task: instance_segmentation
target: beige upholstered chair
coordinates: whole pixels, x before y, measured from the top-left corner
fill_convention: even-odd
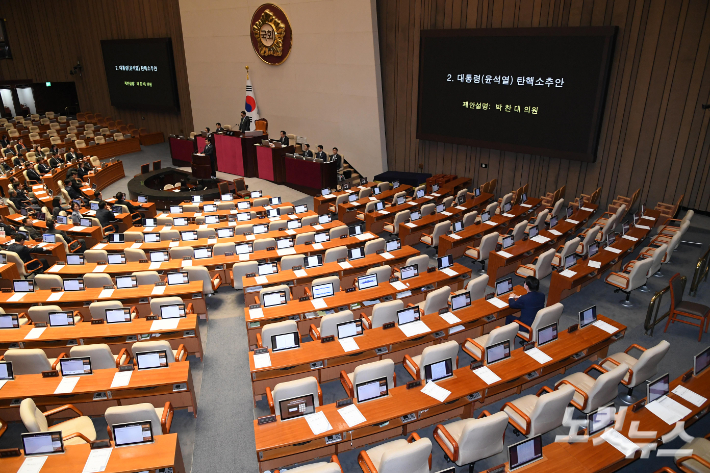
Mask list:
[[[131,347],[131,353],[134,359],[137,353],[140,353],[165,350],[168,363],[171,363],[185,361],[188,353],[183,344],[180,344],[177,350],[172,350],[170,343],[166,340],[161,340],[159,341],[155,341],[135,342]]]
[[[564,209],[564,199],[559,199],[555,204],[551,211],[547,216],[546,221],[549,222],[549,221],[552,217],[557,216],[558,218],[561,217],[562,213]]]
[[[509,416],[509,422],[515,429],[529,438],[546,433],[562,425],[566,408],[574,396],[575,390],[567,385],[563,385],[555,391],[544,385],[535,395],[527,395],[510,402],[506,402],[501,409]]]
[[[556,267],[559,267],[563,265],[566,257],[576,252],[576,250],[579,246],[581,241],[580,238],[573,238],[558,247],[557,252],[554,256],[551,264]]]
[[[330,229],[329,232],[330,240],[336,240],[340,238],[342,237],[340,236],[347,236],[349,231],[348,226],[346,225],[340,225],[342,226],[335,227]]]
[[[126,262],[138,262],[142,260],[148,260],[144,250],[139,248],[125,248],[124,253],[126,258]]]
[[[621,302],[626,307],[632,307],[633,305],[630,301],[630,296],[632,291],[645,285],[648,278],[647,274],[653,263],[653,259],[649,259],[640,260],[636,262],[628,273],[620,272],[611,272],[606,278],[605,282],[617,288],[614,292],[622,291],[626,295],[626,299]]]
[[[462,347],[463,351],[476,360],[481,361],[485,360],[485,351],[487,347],[509,340],[511,351],[514,346],[515,336],[517,335],[519,326],[515,323],[511,323],[496,328],[487,334],[481,335],[475,339],[467,338]]]
[[[345,246],[338,246],[340,247],[331,248],[326,251],[323,260],[324,263],[335,262],[339,259],[343,258],[347,258],[348,252],[348,248]]]
[[[34,323],[44,323],[49,324],[49,314],[53,312],[61,312],[65,311],[58,305],[34,305],[28,309],[27,313],[30,320]],[[77,324],[83,320],[82,316],[76,310],[74,317],[73,316],[75,324]]]
[[[363,472],[368,473],[429,473],[431,466],[431,454],[432,446],[431,441],[426,437],[421,439],[416,432],[410,435],[408,439],[398,439],[360,452],[358,456],[358,462]]]
[[[517,336],[527,342],[537,340],[537,334],[538,330],[554,323],[558,323],[563,311],[564,307],[561,303],[556,303],[539,310],[532,324],[529,327],[518,319],[514,322],[521,326]]]
[[[87,263],[91,263],[106,262],[108,259],[108,255],[107,251],[103,250],[86,250],[84,254],[85,262]]]
[[[527,231],[529,220],[524,220],[516,224],[514,228],[509,230],[506,235],[500,235],[498,239],[498,243],[502,245],[505,236],[512,235],[514,238],[514,242],[520,241],[525,235],[526,229]]]
[[[203,293],[209,296],[216,293],[222,282],[222,278],[220,273],[215,274],[212,278],[208,270],[205,266],[191,266],[181,269],[188,273],[188,277],[190,281],[197,281],[201,280],[203,283]]]
[[[83,278],[85,287],[88,288],[102,288],[109,285],[113,286],[114,282],[109,274],[101,273],[86,273]]]
[[[254,252],[266,250],[268,248],[272,247],[276,247],[276,242],[274,238],[265,238],[263,239],[258,239],[253,242],[253,250]]]
[[[533,276],[539,279],[542,279],[550,275],[552,271],[552,261],[556,255],[554,247],[536,257],[532,264],[521,265],[516,271],[515,274],[520,277],[524,278],[528,276]]]
[[[120,301],[114,301],[98,301],[90,303],[89,309],[92,319],[96,320],[100,319],[107,320],[106,311],[112,309],[120,309],[124,307]],[[131,310],[131,319],[133,319],[137,316],[137,312],[135,310]]]
[[[38,348],[34,349],[23,348],[25,349],[8,349],[4,355],[4,361],[12,362],[13,366],[13,371],[15,375],[39,374],[44,371],[48,371],[54,369],[57,364],[57,358],[48,358],[43,350]]]
[[[676,453],[675,458],[677,467],[684,473],[706,473],[710,472],[710,439],[710,433],[704,437],[696,437],[691,441],[682,446],[680,450]],[[693,453],[688,455],[689,450]]]
[[[296,254],[298,255],[287,255],[281,258],[279,265],[280,271],[290,270],[296,266],[303,266],[305,259],[305,255]]]
[[[157,297],[151,298],[149,303],[152,315],[161,315],[161,306],[166,305],[177,305],[185,303],[181,297],[177,296],[167,296],[163,297]],[[186,312],[190,313],[189,312],[189,307],[186,308]],[[189,306],[193,304],[186,304],[186,306]]]
[[[355,388],[358,384],[381,378],[387,378],[388,388],[390,390],[394,388],[396,384],[396,376],[394,370],[394,361],[390,359],[385,359],[360,365],[355,368],[354,372],[348,373],[341,371],[340,377],[341,383],[349,397],[355,398]]]
[[[316,378],[312,376],[305,378],[279,383],[272,390],[268,386],[266,389],[267,400],[272,414],[281,415],[280,406],[280,401],[312,394],[314,399],[314,407],[319,407],[323,401],[321,388]]]
[[[576,254],[583,256],[588,254],[589,245],[595,242],[596,238],[602,228],[598,226],[594,226],[587,230],[584,234],[584,238],[578,246],[576,250]],[[560,264],[564,264],[564,260],[562,260]]]
[[[444,451],[445,455],[459,466],[469,465],[469,470],[473,472],[473,466],[475,462],[503,452],[505,431],[508,423],[508,416],[502,411],[492,415],[487,411],[483,411],[477,419],[470,418],[460,420],[444,425],[439,424],[435,428],[433,434],[434,439]]]
[[[634,265],[646,258],[650,258],[652,262],[647,272],[646,276],[647,280],[652,276],[656,275],[660,270],[662,264],[668,249],[668,244],[664,244],[657,248],[649,248],[649,251],[643,251],[638,255],[644,257],[644,258],[633,260],[628,263],[624,266],[624,272],[629,273],[634,266]],[[642,292],[652,292],[645,284],[638,290]]]
[[[386,247],[386,241],[382,238],[378,238],[367,241],[365,244],[364,251],[365,255],[375,254],[379,251],[384,251]]]
[[[364,314],[360,314],[367,328],[377,328],[381,327],[386,323],[397,322],[397,311],[404,309],[404,302],[400,299],[396,299],[391,301],[377,303],[373,307],[370,318]]]
[[[470,297],[471,301],[483,298],[485,294],[489,278],[489,277],[486,273],[475,278],[471,278],[467,283],[465,288],[461,290],[452,293],[451,296],[458,295],[465,292],[469,292]]]
[[[338,276],[326,276],[328,277],[318,278],[313,280],[310,286],[310,288],[305,286],[304,290],[308,295],[312,297],[312,287],[325,284],[332,284],[333,290],[335,294],[341,291],[341,282]]]
[[[258,263],[255,261],[236,262],[232,267],[232,277],[233,287],[236,289],[243,289],[242,277],[250,273],[256,273],[258,268]]]
[[[365,187],[358,192],[358,200],[367,197],[371,196],[373,192],[371,187]]]
[[[70,357],[90,357],[92,370],[103,369],[114,369],[123,364],[127,364],[130,359],[127,349],[123,348],[118,355],[113,355],[110,348],[107,344],[93,344],[89,345],[80,345],[71,347],[70,352]]]
[[[421,206],[420,213],[422,217],[435,214],[436,212],[436,205],[433,203],[429,203]]]
[[[451,291],[449,286],[443,286],[426,294],[427,295],[425,301],[415,304],[423,311],[422,314],[429,314],[438,312],[441,309],[448,307],[448,301]]]
[[[528,224],[527,232],[533,226],[538,227],[538,230],[542,230],[545,228],[545,224],[547,220],[547,216],[549,215],[549,209],[544,209],[536,215],[535,220]]]
[[[179,247],[174,247],[169,249],[170,259],[175,260],[181,260],[185,257],[194,258],[194,248],[185,246],[183,247],[177,246]],[[162,236],[161,239],[162,241]]]
[[[337,339],[337,325],[346,322],[351,321],[355,318],[351,310],[346,310],[325,315],[321,318],[320,327],[316,328],[314,324],[311,324],[309,334],[313,340],[317,340],[327,336],[334,335]]]
[[[565,384],[574,387],[575,393],[570,403],[575,407],[584,413],[588,413],[613,400],[617,395],[618,390],[617,386],[627,373],[629,368],[625,363],[622,363],[611,370],[607,370],[596,364],[592,365],[583,372],[576,372],[564,378],[556,384],[556,389]],[[596,370],[602,373],[596,380],[587,373],[592,370]]]
[[[349,193],[345,193],[337,196],[334,204],[330,204],[329,207],[329,212],[333,213],[337,213],[338,206],[342,204],[348,203],[349,199]]]
[[[381,265],[383,266],[371,267],[366,271],[366,275],[376,274],[377,278],[378,284],[382,284],[383,282],[387,282],[392,274],[392,268],[388,265]]]
[[[174,410],[169,400],[162,407],[156,408],[151,403],[142,403],[129,405],[108,407],[104,415],[107,424],[107,428],[110,437],[112,434],[111,425],[144,421],[151,421],[151,429],[154,436],[169,434],[174,414]]]
[[[619,352],[607,357],[598,364],[609,371],[624,362],[629,368],[629,371],[620,382],[629,388],[627,395],[622,396],[622,401],[628,404],[632,404],[635,400],[632,395],[634,388],[639,385],[650,379],[657,373],[659,364],[670,348],[670,344],[665,340],[661,340],[656,346],[646,349],[636,344],[633,344],[623,352]],[[639,358],[635,358],[627,353],[635,348],[643,352]]]
[[[33,279],[38,289],[43,290],[50,290],[53,288],[63,288],[63,281],[61,277],[55,274],[39,274]]]
[[[288,473],[343,473],[343,471],[339,461],[337,455],[332,455],[330,462],[321,462],[308,464],[293,468],[287,469]],[[274,473],[281,473],[281,470],[275,468]],[[283,473],[287,473],[285,469]]]
[[[458,351],[459,347],[458,342],[454,340],[443,343],[426,347],[423,351],[421,355],[412,356],[405,354],[403,361],[404,367],[414,380],[425,380],[425,372],[424,367],[430,364],[450,359],[454,370],[458,368]]]
[[[486,235],[482,238],[478,247],[470,247],[465,251],[464,255],[472,259],[476,262],[480,262],[482,265],[481,273],[485,272],[486,262],[488,260],[490,252],[494,250],[500,236],[498,232],[493,232]]]
[[[478,215],[478,211],[474,211],[472,212],[466,213],[463,218],[463,224],[464,228],[467,228],[474,224],[476,220]]]
[[[91,442],[97,439],[96,432],[92,421],[89,416],[84,416],[80,410],[69,404],[44,412],[40,411],[37,407],[34,401],[30,398],[24,398],[20,405],[20,416],[24,425],[28,432],[36,432],[61,431],[62,438],[64,445],[77,445]],[[48,417],[66,410],[72,410],[80,417],[75,417],[60,423],[49,426],[47,418]]]
[[[161,281],[160,276],[157,271],[141,271],[139,272],[133,272],[132,275],[136,277],[138,285],[153,285]]]
[[[297,245],[301,245],[307,243],[305,242],[310,242],[314,241],[314,238],[315,232],[304,232],[306,233],[301,233],[297,234],[295,240],[294,244]]]
[[[451,221],[444,221],[436,224],[432,233],[430,234],[423,233],[419,241],[431,247],[438,247],[439,241],[439,236],[445,235],[451,231]]]
[[[285,320],[287,321],[278,322],[265,325],[262,329],[261,333],[257,333],[257,346],[260,348],[272,348],[272,337],[289,333],[298,332],[298,327],[296,322],[292,320]]]

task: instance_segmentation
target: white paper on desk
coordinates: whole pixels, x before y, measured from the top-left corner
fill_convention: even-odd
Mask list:
[[[653,221],[657,220],[653,217],[647,216],[643,216],[640,218],[650,220]]]
[[[379,210],[378,212],[379,214],[386,215],[390,213],[389,211],[383,210]]]
[[[601,267],[601,262],[592,260],[588,260],[588,266],[592,268],[596,268],[597,269]]]
[[[124,371],[122,372],[117,372],[115,373],[110,387],[113,388],[128,386],[130,383],[131,376],[134,371]]]
[[[108,462],[113,449],[114,448],[105,448],[99,449],[91,450],[88,457],[83,470],[82,473],[97,473],[105,471]]]
[[[538,348],[533,348],[523,352],[541,364],[544,364],[550,361],[552,361],[552,357],[551,357]]]
[[[594,209],[586,207],[582,207],[581,209],[585,211],[592,212],[594,212]]]
[[[451,277],[454,277],[460,274],[451,268],[445,268],[440,271],[447,275]]]
[[[638,241],[638,238],[627,235],[623,235],[622,238],[625,239],[632,241]]]
[[[159,269],[161,265],[162,262],[151,262],[149,266],[150,271],[151,270],[155,269]]]
[[[333,429],[327,418],[324,413],[322,411],[312,414],[304,416],[314,435],[318,435]]]
[[[501,309],[508,307],[508,303],[496,297],[491,298],[486,301]]]
[[[515,215],[508,213],[503,213],[502,216],[509,218],[515,218]]]
[[[47,299],[47,301],[56,301],[60,299],[63,296],[64,292],[53,292],[55,293],[51,293]]]
[[[314,225],[313,228],[317,230],[321,230],[323,229],[322,225],[318,224],[316,225]]]
[[[173,227],[171,225],[167,225],[163,227],[163,230],[169,230]]]
[[[612,334],[616,332],[617,328],[601,320],[597,320],[596,322],[591,325],[593,325],[608,333]]]
[[[180,242],[178,241],[171,241],[169,244],[169,248],[178,247],[180,244]]]
[[[319,298],[317,299],[312,299],[311,301],[313,306],[316,310],[323,309],[327,307],[327,304],[323,299]]]
[[[368,232],[369,233],[359,234],[361,235],[356,235],[356,238],[360,241],[371,239],[376,237],[375,236]]]
[[[550,240],[550,238],[545,237],[541,235],[536,235],[535,237],[531,238],[531,240],[537,243],[543,244],[549,242]]]
[[[514,256],[513,255],[507,252],[503,251],[498,251],[497,254],[505,258],[509,258]]]
[[[575,220],[569,219],[568,219],[565,221],[575,225],[579,224],[580,222]]]
[[[488,225],[493,226],[497,225],[497,223],[490,220],[485,221],[487,222],[483,222]]]
[[[439,401],[440,402],[444,402],[451,393],[450,391],[443,388],[439,386],[436,383],[429,381],[421,391],[423,393]]]
[[[679,385],[671,392],[674,394],[689,402],[697,407],[701,407],[708,399],[692,391],[681,385]]]
[[[161,214],[156,217],[156,218],[159,217],[168,217],[171,215],[168,213],[161,213]]]
[[[323,196],[323,197],[327,199],[334,198],[336,197],[335,194],[330,193],[332,194],[327,194]]]
[[[46,327],[41,327],[37,328],[32,328],[27,334],[27,335],[23,338],[27,340],[34,339],[38,339],[46,329]]]
[[[160,286],[154,286],[151,292],[151,295],[163,295],[167,287],[166,285],[162,285]]]
[[[298,219],[299,217],[297,215],[293,214],[292,215],[288,215],[289,218],[292,219]]]
[[[392,287],[398,291],[403,291],[408,289],[408,288],[403,282],[399,281],[394,281],[396,282],[391,282]]]
[[[297,233],[296,231],[291,229],[287,229],[286,231],[285,229],[285,233],[289,235],[293,235]]]
[[[687,408],[673,399],[667,396],[646,405],[646,408],[666,423],[670,425],[676,424],[679,421],[691,414],[691,410]]]
[[[249,315],[250,319],[255,319],[262,318],[264,317],[263,310],[262,308],[257,308],[253,309],[249,309]]]
[[[30,457],[26,457],[20,468],[17,471],[17,473],[39,473],[42,468],[48,457],[46,456],[32,456]]]
[[[650,230],[650,227],[644,225],[640,225],[636,224],[635,227],[641,229],[646,230]]]
[[[268,217],[269,221],[273,221],[272,222],[281,220],[281,217],[279,216],[275,216],[277,217]],[[206,228],[206,225],[205,226]]]
[[[560,236],[561,234],[562,233],[554,229],[549,229],[551,230],[547,230],[551,233],[556,236]]]
[[[200,212],[196,212],[198,213],[194,213],[193,217],[198,217],[202,216],[202,213]]]
[[[0,380],[0,389],[2,389],[2,387],[6,384],[8,380]]]
[[[301,278],[307,277],[307,273],[305,270],[301,269],[297,270],[294,270],[294,273],[296,277]]]
[[[75,232],[79,232],[85,229],[87,227],[81,226],[73,226],[69,231]]]
[[[452,213],[445,211],[441,211],[443,212],[439,212],[443,215],[447,216],[451,216],[452,214]]]
[[[432,193],[431,195],[436,197],[440,197],[442,195],[438,193]]]
[[[410,337],[429,332],[430,331],[429,327],[422,321],[420,320],[418,321],[409,323],[399,326],[400,330],[406,335],[404,336]]]
[[[248,242],[249,241],[255,240],[255,235],[246,235],[245,238]]]
[[[15,293],[6,300],[9,302],[14,302],[19,301],[23,298],[26,293],[22,292],[18,293]]]
[[[107,265],[96,265],[92,270],[93,273],[97,273],[104,272],[107,267]]]
[[[151,328],[150,326],[150,331],[167,330],[175,330],[178,326],[180,319],[178,318],[172,318],[168,319],[164,319],[156,320],[152,321]]]
[[[559,273],[560,275],[565,277],[570,278],[574,277],[577,273],[568,269],[565,270]]]
[[[394,257],[395,256],[388,252],[384,252],[380,254],[380,256],[387,260],[389,259],[393,259]]]
[[[354,337],[347,337],[349,338],[338,339],[342,347],[345,352],[355,351],[359,349],[359,347]]]
[[[458,204],[455,208],[462,211],[468,210],[467,208],[459,205]]]
[[[239,257],[239,261],[249,261],[250,259],[250,258],[249,254],[240,254]]]
[[[312,248],[318,250],[323,249],[323,245],[320,243],[314,243],[312,246]]]
[[[270,367],[272,364],[269,353],[264,353],[262,354],[253,355],[255,369],[258,369]]]
[[[439,314],[441,318],[445,320],[448,324],[457,324],[461,322],[461,320],[451,312],[445,312],[447,313]]]
[[[618,450],[627,457],[633,454],[635,451],[641,448],[633,442],[617,431],[613,429],[609,429],[601,435],[601,438]]]
[[[71,393],[78,382],[80,377],[78,376],[70,376],[68,377],[63,377],[54,392],[54,394],[66,394]]]
[[[181,265],[181,267],[190,267],[193,265],[193,261],[191,260],[182,260]]]
[[[348,269],[354,267],[347,261],[342,262],[338,263],[341,268],[344,269]]]
[[[338,412],[347,424],[351,428],[366,421],[366,419],[359,410],[355,404],[352,404],[342,409],[338,409]]]
[[[141,247],[142,245],[142,243],[133,243],[130,248],[135,249],[137,249]]]
[[[530,208],[533,206],[528,204],[523,203],[519,204],[523,207]]]
[[[207,243],[211,245],[218,243],[216,238],[208,237]]]
[[[460,235],[456,234],[450,234],[452,235],[447,235],[451,238],[455,240],[461,239],[462,237]]]
[[[416,223],[410,222],[408,222],[404,224],[406,226],[410,228],[415,228],[417,226]]]
[[[296,250],[293,248],[287,248],[283,249],[279,249],[277,250],[277,254],[280,256],[284,256],[289,255],[296,254]]]
[[[267,284],[268,282],[268,280],[266,276],[256,276],[255,278],[255,282],[260,285]]]
[[[473,370],[473,373],[483,380],[488,385],[492,384],[501,380],[501,378],[493,372],[486,366]]]
[[[351,205],[351,207],[358,207],[362,205],[361,203],[357,202],[353,202],[349,205]]]
[[[603,248],[607,251],[614,252],[612,253],[618,254],[622,252],[622,250],[616,248],[610,247],[606,246],[608,247]]]
[[[65,265],[55,265],[50,268],[49,268],[47,272],[52,273],[56,273],[60,271],[64,266]]]
[[[98,243],[100,244],[96,244],[92,249],[97,250],[99,250],[104,248],[109,245],[104,243]]]
[[[107,298],[111,297],[114,291],[114,289],[103,289],[100,293],[98,297],[101,298]]]
[[[406,202],[410,205],[415,205],[416,207],[417,203],[413,201],[411,201]]]

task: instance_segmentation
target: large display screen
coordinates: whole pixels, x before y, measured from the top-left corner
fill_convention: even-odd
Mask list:
[[[112,106],[119,108],[171,111],[177,112],[179,108],[171,38],[153,38],[149,39],[121,40],[101,40],[106,74]]]
[[[417,138],[591,162],[595,160],[617,27],[580,27],[576,28],[521,28],[458,30],[421,30]]]

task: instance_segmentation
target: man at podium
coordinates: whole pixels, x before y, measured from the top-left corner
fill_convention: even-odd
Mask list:
[[[246,132],[250,130],[251,121],[251,117],[247,117],[245,111],[241,111],[241,118],[240,122],[238,126],[240,132]]]

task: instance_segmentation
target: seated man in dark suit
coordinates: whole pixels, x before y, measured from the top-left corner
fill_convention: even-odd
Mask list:
[[[220,122],[217,122],[216,124],[216,128],[215,133],[217,133],[224,132],[225,130],[222,126]]]
[[[20,157],[14,157],[12,160],[13,165],[16,166],[21,166],[25,163],[24,162]]]
[[[13,156],[17,154],[15,150],[12,147],[12,146],[8,144],[3,151],[3,154],[7,157]]]
[[[57,168],[61,165],[61,161],[60,160],[59,155],[52,155],[49,160],[49,166],[53,169]]]
[[[314,156],[312,151],[308,148],[310,148],[310,145],[306,143],[307,144],[303,144],[303,156],[306,157],[310,157],[312,158]]]
[[[2,168],[2,172],[4,172],[11,171],[12,169],[11,163],[9,160],[5,160],[1,162],[0,163],[0,167]]]
[[[34,259],[32,256],[28,247],[24,245],[25,237],[22,233],[17,233],[14,237],[14,242],[7,247],[7,251],[16,253],[25,264],[28,263]],[[42,268],[42,272],[50,267],[46,259],[37,259],[38,263],[34,263],[26,268],[30,271],[33,271],[39,268],[40,264]],[[35,252],[43,252],[45,251],[36,247]]]
[[[46,220],[46,233],[60,235],[64,240],[68,244],[72,242],[72,238],[68,236],[65,232],[56,229],[55,225],[55,221],[52,217]],[[80,246],[78,252],[83,253],[86,249],[86,243],[84,239],[76,239]]]
[[[16,143],[15,148],[17,152],[17,154],[20,154],[22,151],[27,152],[28,150],[21,139],[19,139],[17,145]]]
[[[3,135],[2,139],[0,139],[0,146],[4,147],[2,148],[9,146],[10,142],[7,135]]]
[[[323,150],[323,145],[318,145],[317,148],[318,151],[316,152],[315,157],[316,159],[320,159],[324,161],[324,162],[327,161],[327,155]]]
[[[522,296],[510,295],[508,302],[511,309],[520,309],[521,313],[519,317],[512,315],[506,316],[506,325],[517,320],[526,325],[531,326],[538,311],[545,307],[545,294],[538,292],[539,286],[539,280],[532,276],[528,276],[525,280],[524,287],[528,293]],[[527,332],[526,328],[521,326],[522,331]]]
[[[119,205],[123,205],[127,207],[129,211],[129,213],[134,213],[139,211],[140,207],[134,205],[130,202],[125,199],[125,194],[122,192],[118,192],[115,196],[116,200],[115,204]]]
[[[282,130],[280,133],[280,138],[278,141],[285,147],[289,145],[289,139],[286,135],[286,132]]]
[[[33,167],[29,167],[28,169],[27,167],[27,176],[31,183],[32,182],[37,183],[41,183],[42,179],[39,173],[37,173]]]
[[[96,217],[99,221],[102,227],[106,227],[106,226],[110,225],[117,220],[115,216],[111,210],[107,209],[107,202],[102,200],[98,203],[99,208],[96,212]]]
[[[38,161],[37,168],[40,174],[43,175],[51,171],[51,169],[47,164],[45,159],[38,159]]]
[[[332,152],[333,150],[333,154],[329,157],[331,162],[336,162],[338,166],[339,169],[341,165],[342,158],[338,153],[338,148],[334,147],[333,146]]]
[[[78,153],[75,152],[74,148],[70,148],[69,152],[68,153],[67,152],[65,157],[67,162],[68,162],[77,158],[78,154]]]
[[[91,170],[91,166],[90,163],[86,162],[82,164],[84,165],[80,165],[77,170],[77,173],[80,179],[83,181],[85,176],[87,176]]]

